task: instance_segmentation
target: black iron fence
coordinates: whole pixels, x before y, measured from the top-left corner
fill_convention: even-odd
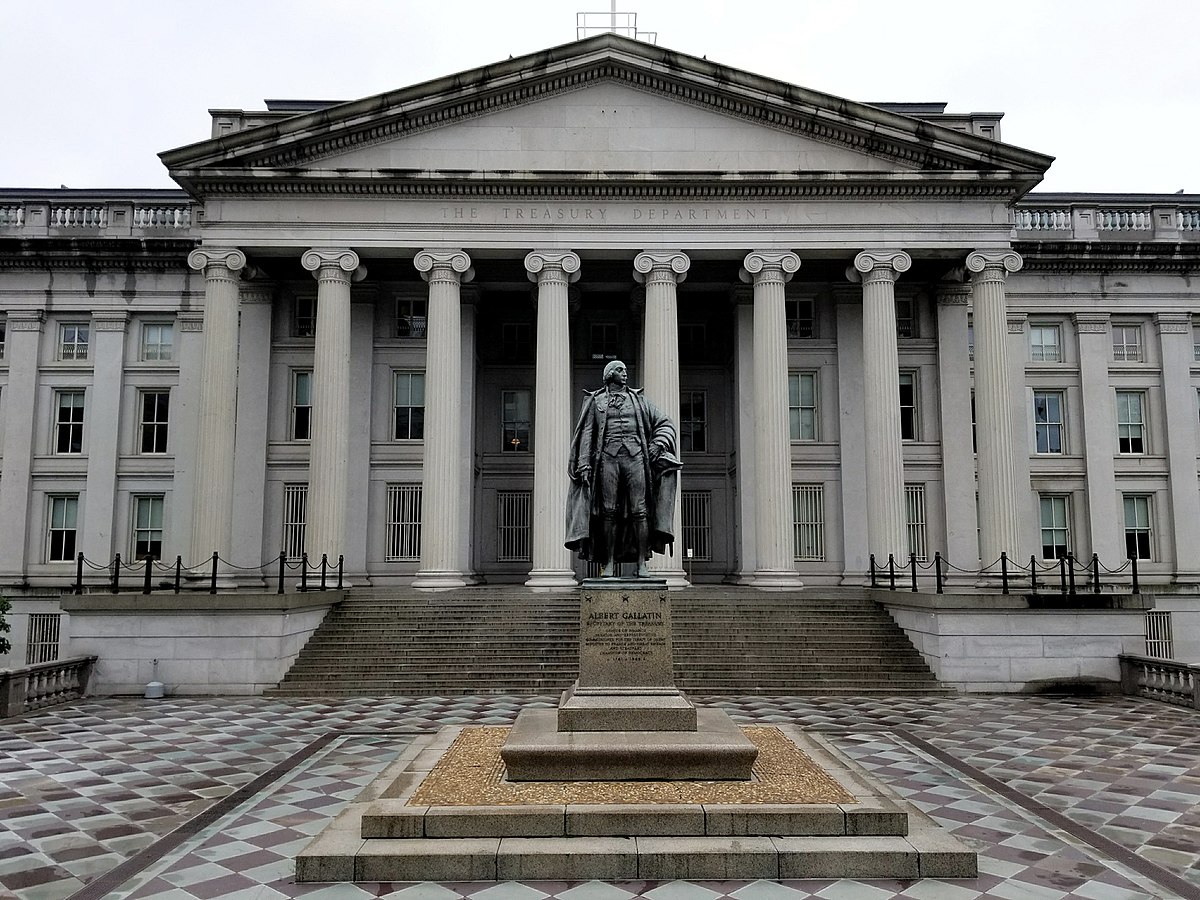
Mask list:
[[[276,558],[257,566],[239,566],[221,559],[215,551],[211,557],[194,566],[183,566],[182,556],[176,556],[173,564],[164,563],[151,555],[129,563],[123,562],[119,552],[110,562],[101,564],[89,560],[80,552],[76,558],[76,574],[72,589],[75,595],[83,594],[85,570],[106,572],[107,589],[114,594],[122,592],[123,576],[129,577],[131,585],[141,581],[141,594],[148,595],[157,592],[181,593],[185,586],[190,590],[207,588],[208,593],[216,595],[219,575],[233,573],[258,573],[266,579],[275,578],[277,594],[285,594],[288,571],[299,571],[298,591],[344,590],[344,555],[339,555],[335,563],[322,553],[319,564],[311,563],[306,552],[297,558],[290,558],[283,552]]]
[[[1111,576],[1110,585],[1123,588],[1129,585],[1133,594],[1140,594],[1137,557],[1130,556],[1119,568],[1109,568],[1101,563],[1097,554],[1093,553],[1090,559],[1080,564],[1071,552],[1054,561],[1041,562],[1031,555],[1027,566],[1016,563],[1003,551],[996,561],[982,569],[964,569],[950,563],[939,551],[932,560],[922,561],[912,552],[903,564],[897,562],[894,554],[889,554],[886,565],[880,566],[873,553],[870,557],[870,583],[873,588],[884,587],[895,592],[898,582],[907,584],[911,592],[919,592],[919,575],[921,570],[932,570],[936,593],[943,594],[949,573],[957,573],[990,579],[999,578],[1003,595],[1015,590],[1036,595],[1040,593],[1074,596],[1083,593],[1100,594],[1104,575]]]

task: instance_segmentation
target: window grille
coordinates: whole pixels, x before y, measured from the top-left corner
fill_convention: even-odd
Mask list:
[[[1173,659],[1173,640],[1171,611],[1150,610],[1145,612],[1145,655],[1151,657],[1162,659]]]
[[[926,515],[925,492],[925,484],[906,484],[904,488],[906,508],[906,522],[909,554],[915,554],[918,560],[925,561],[928,556]]]
[[[794,558],[799,561],[821,561],[825,559],[824,536],[824,507],[823,484],[797,484],[792,486],[794,537]]]
[[[707,561],[712,559],[711,550],[711,521],[710,517],[711,491],[680,491],[683,546],[685,558],[688,550],[692,551],[692,559],[698,561]]]
[[[1034,362],[1061,362],[1061,353],[1060,330],[1057,325],[1031,325],[1029,330],[1030,340],[1030,359]]]
[[[1114,361],[1137,362],[1142,361],[1141,327],[1137,325],[1112,325],[1113,355]]]
[[[289,558],[298,558],[304,553],[308,486],[304,484],[284,484],[284,495],[281,550]]]
[[[812,299],[798,299],[785,301],[785,317],[788,339],[808,339],[816,336],[815,321],[815,305]]]
[[[898,338],[917,338],[916,304],[913,299],[896,299],[895,304],[897,334]]]
[[[531,558],[531,517],[531,491],[497,491],[498,562],[529,562]]]
[[[416,298],[396,298],[395,335],[401,338],[421,339],[426,337],[427,321],[427,300]]]
[[[26,655],[26,665],[32,665],[59,660],[61,613],[30,613],[29,618],[29,634]]]
[[[314,337],[316,328],[316,313],[317,301],[314,295],[305,295],[294,298],[293,337]]]
[[[422,485],[417,484],[388,484],[387,493],[386,559],[390,561],[403,561],[420,560],[421,530]]]
[[[90,329],[89,324],[79,324],[72,323],[61,325],[60,334],[59,359],[64,360],[86,360],[88,356]]]

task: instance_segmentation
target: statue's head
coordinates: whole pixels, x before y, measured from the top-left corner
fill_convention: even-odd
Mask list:
[[[626,369],[625,364],[619,360],[611,360],[605,367],[603,371],[603,381],[606,385],[611,383],[618,368],[622,369]]]

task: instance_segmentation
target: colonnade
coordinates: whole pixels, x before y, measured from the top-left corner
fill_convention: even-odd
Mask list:
[[[791,251],[763,250],[749,253],[742,262],[741,279],[752,285],[752,364],[740,376],[752,379],[753,429],[740,443],[743,452],[752,451],[754,479],[742,479],[743,509],[753,508],[754,558],[741,566],[753,584],[769,589],[801,586],[794,564],[785,285],[800,268],[800,257]],[[470,523],[464,514],[461,303],[461,287],[474,276],[469,255],[459,248],[417,252],[413,263],[429,286],[421,555],[414,586],[439,590],[469,583],[463,549],[471,540]],[[563,546],[567,480],[565,470],[572,428],[569,285],[581,276],[581,259],[570,250],[537,250],[525,256],[526,275],[536,284],[537,322],[531,570],[526,584],[533,589],[557,589],[575,584],[569,551]],[[349,461],[350,357],[350,285],[366,273],[356,253],[346,248],[314,248],[300,258],[318,282],[308,513],[305,545],[311,559],[345,552]],[[879,559],[908,552],[899,405],[895,283],[913,264],[905,251],[888,249],[859,252],[847,272],[863,289],[863,374],[868,548]],[[191,547],[193,560],[217,551],[224,559],[232,544],[233,470],[237,380],[239,272],[247,263],[239,249],[200,248],[188,260],[205,275],[204,342]],[[1021,258],[1011,251],[980,251],[965,257],[974,309],[976,408],[980,432],[990,437],[979,445],[980,544],[985,565],[1005,551],[1015,556],[1021,548],[1007,354],[1006,274],[1019,270]],[[633,275],[646,289],[642,383],[648,396],[676,423],[680,420],[677,286],[685,279],[691,262],[684,252],[655,250],[636,255]],[[677,587],[685,582],[679,556],[653,559],[651,567]],[[682,535],[677,502],[675,535]]]

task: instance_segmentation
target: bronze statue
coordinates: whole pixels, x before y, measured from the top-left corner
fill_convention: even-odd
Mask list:
[[[603,565],[602,577],[613,577],[616,562],[637,562],[637,577],[648,577],[647,561],[652,552],[666,553],[673,544],[673,514],[680,462],[676,450],[676,429],[669,419],[644,397],[642,390],[627,387],[628,375],[625,363],[614,360],[604,368],[604,387],[588,393],[572,440],[569,464],[571,483],[567,505],[567,547]]]

